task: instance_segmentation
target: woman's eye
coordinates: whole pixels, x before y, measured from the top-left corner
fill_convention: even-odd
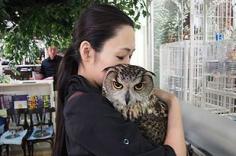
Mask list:
[[[131,59],[132,55],[129,55],[129,59]]]
[[[117,89],[122,89],[123,87],[123,85],[116,81],[113,81],[113,86]]]
[[[123,60],[124,58],[125,57],[118,56],[116,57],[120,60]]]
[[[134,86],[135,91],[136,90],[138,90],[138,91],[143,89],[143,83],[140,83]]]

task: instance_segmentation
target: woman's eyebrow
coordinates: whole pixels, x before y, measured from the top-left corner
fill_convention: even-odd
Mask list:
[[[136,50],[135,49],[131,50],[133,49],[127,48],[123,48],[121,49],[128,52],[132,52]]]

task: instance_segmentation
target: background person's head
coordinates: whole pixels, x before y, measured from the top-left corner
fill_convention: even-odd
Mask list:
[[[52,60],[54,59],[58,52],[58,51],[57,47],[53,46],[49,46],[47,49],[47,53],[49,58]]]

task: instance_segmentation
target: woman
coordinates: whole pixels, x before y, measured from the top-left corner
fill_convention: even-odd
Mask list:
[[[90,7],[81,15],[79,20],[75,27],[72,44],[66,53],[61,63],[58,75],[58,93],[57,124],[55,145],[53,154],[56,156],[64,155],[77,156],[81,155],[92,156],[131,156],[174,155],[176,154],[181,156],[185,156],[185,145],[180,110],[177,100],[174,96],[161,90],[156,93],[159,97],[169,105],[169,114],[167,135],[164,145],[154,146],[147,141],[140,133],[135,124],[129,121],[125,121],[122,117],[112,106],[101,94],[101,87],[104,74],[103,69],[109,66],[124,63],[129,63],[135,48],[134,33],[134,24],[128,16],[113,6],[105,5],[95,5]]]

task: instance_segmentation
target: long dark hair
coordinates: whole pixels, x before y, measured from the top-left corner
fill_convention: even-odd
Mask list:
[[[57,81],[58,99],[56,117],[56,135],[55,142],[53,150],[53,156],[66,156],[67,154],[65,140],[65,133],[64,122],[63,111],[65,104],[65,98],[67,95],[67,84],[71,76],[77,75],[80,62],[81,62],[81,58],[79,50],[80,45],[82,41],[88,41],[96,52],[100,52],[103,46],[105,41],[115,36],[116,32],[118,28],[124,25],[128,25],[134,28],[134,23],[125,13],[121,11],[117,8],[113,6],[102,4],[97,4],[91,6],[84,11],[81,15],[79,19],[76,23],[74,27],[73,38],[71,46],[69,47],[64,56],[60,65],[57,76]]]

